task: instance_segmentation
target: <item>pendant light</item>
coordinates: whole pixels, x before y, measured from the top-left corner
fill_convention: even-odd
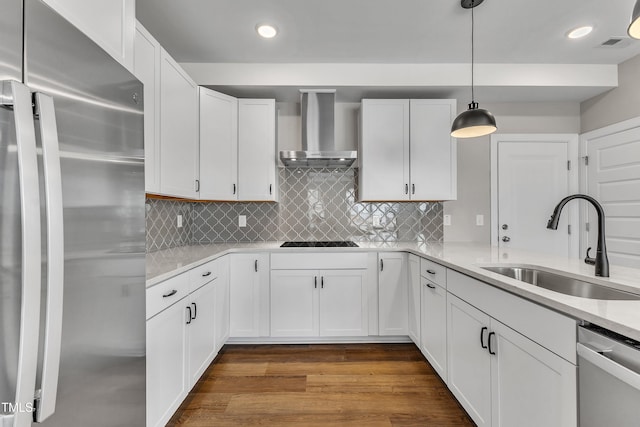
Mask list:
[[[631,22],[629,26],[627,31],[629,36],[636,39],[640,39],[640,0],[637,0],[634,8],[632,14]]]
[[[483,136],[495,132],[497,129],[495,118],[492,113],[484,109],[480,109],[478,104],[475,100],[474,93],[474,18],[473,9],[485,0],[461,0],[461,6],[465,9],[471,9],[472,22],[471,31],[471,49],[472,53],[471,62],[472,67],[471,78],[471,87],[472,101],[468,106],[468,110],[457,116],[452,125],[451,132],[451,136],[458,138],[467,138]]]

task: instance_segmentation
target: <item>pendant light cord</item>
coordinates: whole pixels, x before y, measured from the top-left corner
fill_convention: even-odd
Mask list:
[[[474,10],[475,6],[474,4],[474,0],[472,0],[471,9],[472,18],[471,35],[471,60],[472,58],[471,69],[472,67],[471,73],[472,83],[471,81],[472,99],[472,103],[475,103],[474,88]]]

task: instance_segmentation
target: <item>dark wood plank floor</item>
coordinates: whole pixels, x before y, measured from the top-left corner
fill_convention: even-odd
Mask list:
[[[349,426],[367,427],[388,426],[469,426],[474,424],[415,346],[411,344],[334,344],[328,345],[226,345],[169,423],[169,426]]]

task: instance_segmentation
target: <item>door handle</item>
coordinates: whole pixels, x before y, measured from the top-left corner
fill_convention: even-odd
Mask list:
[[[435,275],[436,273],[436,271],[429,269],[427,269],[426,272],[431,275]]]
[[[269,194],[272,195],[273,193],[272,194],[272,189],[273,185],[271,183],[269,186]]]
[[[408,184],[405,184],[405,194],[408,194],[409,190]]]
[[[166,294],[163,294],[162,296],[163,298],[167,298],[172,296],[176,294],[178,290],[174,289],[173,290]]]
[[[487,349],[488,347],[485,343],[484,339],[484,335],[488,330],[488,328],[486,327],[482,327],[481,329],[480,338],[481,346],[483,349]]]
[[[186,323],[187,325],[191,324],[192,318],[192,314],[191,307],[189,306],[187,306],[186,309],[188,312],[188,319]]]
[[[325,288],[324,287],[324,276],[322,276],[321,279],[321,289]]]
[[[510,237],[506,236],[503,236],[502,239],[502,241],[506,243],[506,242],[510,242],[511,238],[510,240]]]
[[[193,314],[193,318],[191,319],[195,320],[197,316],[197,304],[194,302],[192,302],[191,305],[192,305],[194,309]]]
[[[492,336],[495,336],[495,332],[490,332],[488,336],[488,350],[491,355],[495,355],[496,354],[492,349],[492,344],[491,346],[492,340]]]
[[[64,230],[61,173],[58,133],[55,112],[54,100],[51,96],[36,92],[34,96],[35,113],[39,118],[39,128],[41,137],[44,184],[45,207],[47,228],[47,287],[46,316],[44,327],[44,334],[43,361],[39,396],[37,408],[35,415],[35,421],[42,422],[55,413],[61,350],[62,327],[64,268]]]
[[[412,194],[415,194],[415,184],[412,184]]]
[[[237,194],[236,193],[236,189],[237,189],[235,182],[233,185],[233,195]]]
[[[255,272],[258,272],[258,260],[256,259],[254,263],[254,268]]]
[[[211,275],[211,271],[208,271],[204,273],[203,272],[202,277],[207,277]]]
[[[317,276],[314,276],[314,288],[317,289]]]
[[[380,271],[383,271],[384,267],[384,263],[382,258],[380,261]]]
[[[436,286],[432,285],[428,283],[426,283],[426,286],[430,289],[436,289]]]
[[[38,349],[40,318],[41,288],[41,245],[39,184],[36,143],[31,94],[26,86],[16,81],[5,81],[0,83],[0,105],[9,109],[13,109],[18,163],[18,177],[20,194],[22,251],[21,258],[22,265],[21,280],[22,310],[20,318],[18,357],[21,362],[18,366],[15,381],[15,403],[22,405],[33,403],[35,392],[36,374],[38,362]],[[14,418],[12,426],[31,425],[33,414],[26,411],[18,411],[10,415]]]

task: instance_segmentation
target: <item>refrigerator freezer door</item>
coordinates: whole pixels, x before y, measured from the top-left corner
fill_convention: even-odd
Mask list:
[[[61,353],[55,412],[39,425],[46,426],[143,426],[145,422],[145,231],[142,85],[125,69],[80,32],[39,0],[25,0],[26,30],[26,82],[32,90],[53,97],[59,142],[64,224],[64,280]],[[47,379],[41,375],[38,384]]]

